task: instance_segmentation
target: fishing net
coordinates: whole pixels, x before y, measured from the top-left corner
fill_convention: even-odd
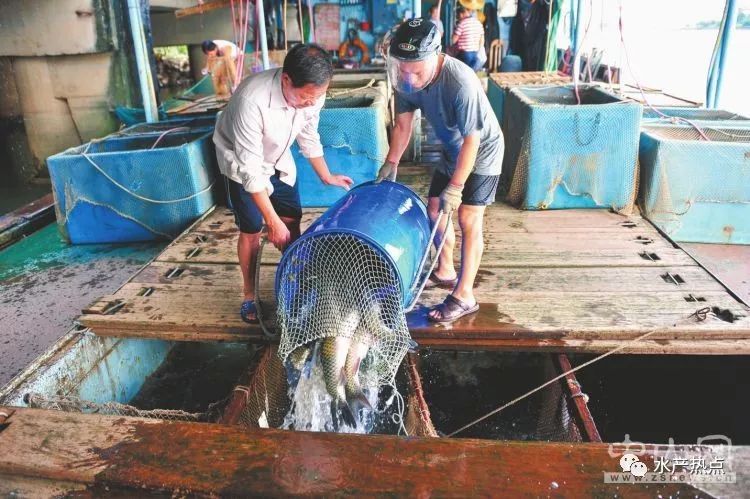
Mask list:
[[[644,127],[640,147],[640,161],[643,169],[640,202],[644,214],[674,240],[684,242],[729,243],[750,244],[750,171],[748,164],[750,145],[750,127],[709,126],[704,123],[696,126],[684,125],[650,126]]]
[[[25,396],[24,400],[30,408],[53,410],[68,412],[106,415],[139,417],[153,419],[179,421],[208,422],[214,422],[218,420],[226,403],[226,399],[209,405],[208,409],[204,412],[189,412],[180,410],[162,409],[152,409],[148,410],[140,409],[134,406],[115,402],[96,403],[73,396],[49,396],[36,393],[30,393]]]
[[[638,177],[638,141],[640,130],[641,105],[637,103],[621,101],[616,97],[592,86],[554,86],[550,87],[516,87],[509,92],[505,107],[506,152],[503,166],[502,183],[509,202],[524,209],[607,208],[626,214],[631,213],[634,206]]]
[[[258,363],[249,373],[247,382],[236,387],[234,393],[220,421],[227,424],[235,424],[249,429],[266,428],[281,428],[291,407],[287,373],[278,355],[278,346],[272,345],[263,350]],[[407,435],[413,436],[434,437],[438,435],[431,421],[428,407],[424,399],[421,381],[412,355],[408,355],[398,374],[399,382],[405,394],[405,409],[403,417],[403,425]]]
[[[419,355],[419,371],[424,384],[424,399],[429,404],[431,424],[444,433],[449,434],[463,428],[454,436],[464,438],[487,438],[491,439],[572,442],[600,440],[585,403],[586,397],[572,374],[522,399],[503,410],[480,421],[476,420],[490,413],[507,402],[569,369],[564,368],[554,355],[529,353],[471,352],[433,351],[426,350]],[[575,397],[583,397],[584,403],[579,406],[575,402]],[[587,429],[587,421],[592,422]]]
[[[277,314],[281,337],[279,356],[283,361],[298,348],[324,338],[333,337],[353,338],[357,332],[357,340],[370,344],[371,367],[377,374],[379,384],[393,385],[396,372],[409,347],[410,337],[403,309],[400,282],[395,270],[382,254],[354,234],[336,233],[307,238],[294,245],[277,270]]]

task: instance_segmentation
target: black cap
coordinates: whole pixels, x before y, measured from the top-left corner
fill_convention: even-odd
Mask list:
[[[423,59],[439,51],[441,47],[440,36],[437,26],[427,18],[416,18],[411,20],[404,22],[397,28],[390,42],[389,54],[397,59],[415,61]]]

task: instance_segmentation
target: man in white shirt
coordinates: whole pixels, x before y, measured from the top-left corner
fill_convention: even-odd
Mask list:
[[[353,182],[348,176],[331,174],[323,157],[323,150],[317,130],[319,116],[333,72],[331,60],[324,48],[314,44],[296,45],[287,55],[282,69],[268,70],[248,77],[239,86],[217,121],[214,137],[219,167],[226,180],[228,198],[240,231],[238,254],[243,280],[243,301],[240,311],[242,319],[250,323],[257,322],[254,277],[260,240],[260,232],[264,222],[268,229],[267,239],[281,250],[300,235],[301,208],[296,176],[296,167],[289,149],[296,138],[300,149],[324,184],[348,190]]]

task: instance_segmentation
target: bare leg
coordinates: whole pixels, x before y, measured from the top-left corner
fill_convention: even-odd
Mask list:
[[[445,243],[438,257],[438,263],[434,271],[437,278],[441,280],[450,280],[455,279],[457,275],[453,260],[453,256],[455,244],[455,233],[451,219],[448,218],[444,215],[436,233],[434,244],[438,248],[441,240],[445,237]],[[439,198],[435,197],[428,198],[428,212],[431,222],[434,224],[438,217],[439,211]]]
[[[472,307],[476,302],[473,292],[474,282],[480,265],[483,252],[483,215],[485,210],[485,206],[473,206],[461,205],[458,211],[460,228],[462,232],[461,269],[458,282],[452,294],[456,298]],[[437,320],[441,319],[441,314],[439,310],[433,310],[429,312],[429,316]]]
[[[485,210],[485,206],[474,206],[462,205],[459,209],[459,223],[462,231],[461,268],[458,283],[452,295],[471,306],[476,302],[473,292],[474,282],[479,269],[483,253],[483,217]]]
[[[255,268],[256,268],[261,234],[257,233],[253,234],[240,232],[237,248],[240,266],[243,282],[243,300],[254,300],[256,295],[255,284]],[[251,313],[247,315],[249,320],[255,320],[255,314]]]
[[[258,256],[260,244],[261,233],[250,234],[248,233],[240,233],[237,249],[240,266],[243,282],[243,300],[256,300],[255,279],[255,275],[258,262]],[[290,231],[292,242],[300,237],[300,223],[299,219],[281,217],[283,222],[285,223]],[[248,313],[246,317],[250,320],[256,319],[255,313]]]

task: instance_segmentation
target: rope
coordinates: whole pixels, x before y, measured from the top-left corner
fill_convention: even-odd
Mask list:
[[[260,298],[260,280],[261,260],[263,248],[266,242],[266,238],[261,238],[261,239],[256,260],[256,266],[254,279],[256,298],[256,315],[263,334],[268,338],[274,340],[279,338],[279,332],[277,331],[272,332],[266,325],[263,318],[262,309]]]
[[[433,260],[430,266],[430,269],[423,280],[416,293],[414,294],[411,302],[404,311],[406,313],[410,312],[416,304],[423,291],[430,276],[435,269],[446,240],[445,233],[443,235],[437,249],[436,256]],[[420,270],[423,269],[429,254],[429,250],[433,242],[443,216],[447,214],[446,232],[453,212],[445,213],[441,210],[432,229],[427,249],[419,266]]]
[[[215,178],[206,188],[198,192],[182,198],[171,200],[158,200],[145,197],[138,194],[130,190],[118,182],[110,176],[91,159],[85,151],[80,154],[101,174],[118,188],[137,199],[147,202],[157,204],[173,204],[183,202],[199,196],[209,191],[213,186],[215,182]]]
[[[475,420],[447,435],[448,437],[452,437],[461,432],[515,404],[563,378],[607,357],[616,353],[654,334],[661,332],[669,331],[672,328],[660,328],[651,330],[625,343],[557,376],[548,381]],[[703,322],[711,311],[710,307],[705,307],[697,310],[688,316],[685,321],[693,317],[699,322]],[[673,328],[679,324],[675,323],[672,327]]]
[[[644,103],[649,108],[663,118],[673,119],[679,121],[683,121],[692,126],[705,141],[711,141],[699,126],[689,119],[678,117],[671,117],[663,113],[650,104],[644,92],[640,83],[636,77],[631,65],[628,50],[624,40],[623,22],[622,13],[622,4],[620,4],[618,25],[619,29],[621,44],[624,51],[627,67],[637,86]]]
[[[337,91],[331,91],[327,92],[327,98],[335,98],[351,93],[360,91],[365,90],[372,87],[376,83],[376,79],[372,78],[366,85],[360,87],[348,89]]]
[[[177,131],[189,131],[190,129],[189,127],[185,126],[179,126],[181,127],[177,127],[169,129],[161,133],[158,137],[154,143],[149,149],[152,150],[157,146],[162,139],[163,137],[172,132]]]

